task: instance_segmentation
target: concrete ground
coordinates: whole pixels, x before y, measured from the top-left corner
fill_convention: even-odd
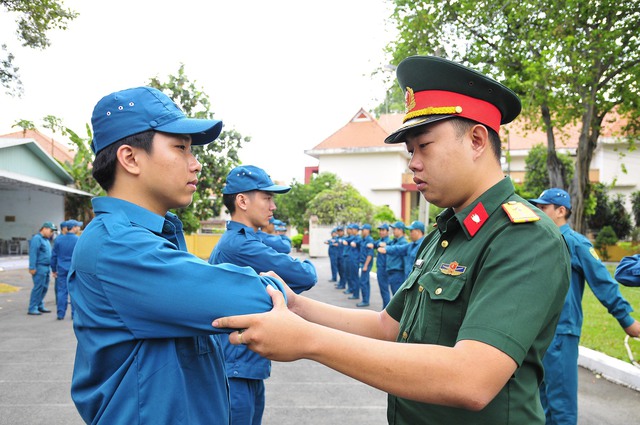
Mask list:
[[[0,324],[0,425],[57,425],[73,425],[82,423],[71,400],[69,393],[76,343],[69,315],[64,321],[56,321],[55,313],[38,316],[28,316],[26,312],[32,281],[26,269],[26,259],[22,257],[6,258],[0,258]],[[273,363],[272,376],[266,382],[266,407],[263,425],[333,425],[337,424],[362,425],[386,424],[386,394],[358,382],[311,361],[299,361],[290,363]],[[584,368],[580,368],[579,421],[580,425],[596,425],[640,423],[637,409],[640,393],[623,385],[617,385]],[[328,282],[330,275],[328,258],[312,259],[319,272],[319,284],[307,294],[320,300],[347,307],[353,306],[354,302]],[[376,281],[372,279],[371,309],[381,309],[381,303]],[[46,306],[54,310],[53,282],[46,298]],[[18,292],[2,293],[2,283],[18,288]]]

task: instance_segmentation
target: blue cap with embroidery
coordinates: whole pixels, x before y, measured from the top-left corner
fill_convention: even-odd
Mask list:
[[[406,228],[405,224],[401,221],[396,221],[394,224],[390,225],[390,227],[395,228],[399,228],[404,230]]]
[[[359,230],[360,228],[358,224],[354,223],[349,223],[351,224],[348,224],[347,228],[352,229],[354,229]]]
[[[256,190],[281,194],[288,192],[291,188],[287,186],[276,185],[265,171],[258,167],[249,165],[241,165],[230,171],[226,179],[226,184],[222,192],[224,194],[234,194]]]
[[[152,87],[137,87],[115,92],[104,97],[96,104],[91,118],[93,133],[92,149],[96,154],[106,147],[126,137],[149,130],[153,130],[172,134],[191,135],[192,145],[201,145],[209,143],[216,139],[222,130],[222,121],[216,120],[187,118],[183,112],[166,94]]]
[[[416,229],[422,231],[423,233],[425,232],[425,228],[424,223],[423,223],[420,221],[413,221],[407,228],[408,230],[412,230]]]
[[[571,201],[570,196],[565,190],[558,188],[551,188],[542,192],[542,194],[536,199],[529,199],[529,203],[530,202],[534,204],[547,205],[551,204],[559,206],[563,206],[571,211]]]
[[[389,230],[389,225],[386,223],[384,223],[380,225],[376,228],[380,229]]]
[[[372,228],[370,224],[366,223],[362,225],[360,229],[363,230],[368,229],[366,230],[371,230],[371,228]]]

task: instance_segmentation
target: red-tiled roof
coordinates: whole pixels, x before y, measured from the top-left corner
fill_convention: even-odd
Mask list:
[[[358,112],[347,124],[316,146],[313,149],[361,148],[368,147],[380,147],[389,146],[384,144],[384,139],[387,137],[388,133],[375,118],[361,108]]]
[[[63,163],[67,162],[71,163],[75,155],[75,151],[64,144],[57,141],[41,133],[37,130],[27,130],[1,135],[0,138],[27,139],[33,139],[50,155],[59,161]]]

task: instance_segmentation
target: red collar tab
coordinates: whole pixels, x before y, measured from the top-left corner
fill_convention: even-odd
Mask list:
[[[484,224],[488,218],[488,215],[482,203],[480,201],[467,216],[463,221],[464,225],[471,237],[475,235]]]
[[[405,93],[406,113],[403,123],[413,118],[435,115],[452,115],[470,119],[486,125],[499,133],[501,118],[501,114],[498,108],[494,105],[486,101],[458,93],[440,90],[428,90],[415,92],[408,86]]]

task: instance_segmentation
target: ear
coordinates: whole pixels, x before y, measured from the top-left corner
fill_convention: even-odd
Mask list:
[[[484,125],[478,124],[472,127],[470,131],[471,147],[474,153],[474,159],[476,159],[482,155],[489,147],[489,134],[487,129]]]
[[[240,193],[236,195],[236,208],[241,210],[246,211],[250,202],[250,198],[244,193]]]
[[[140,175],[140,165],[138,161],[137,155],[139,154],[139,150],[134,148],[129,145],[123,145],[118,148],[116,155],[117,161],[124,170],[128,173],[134,175]]]

